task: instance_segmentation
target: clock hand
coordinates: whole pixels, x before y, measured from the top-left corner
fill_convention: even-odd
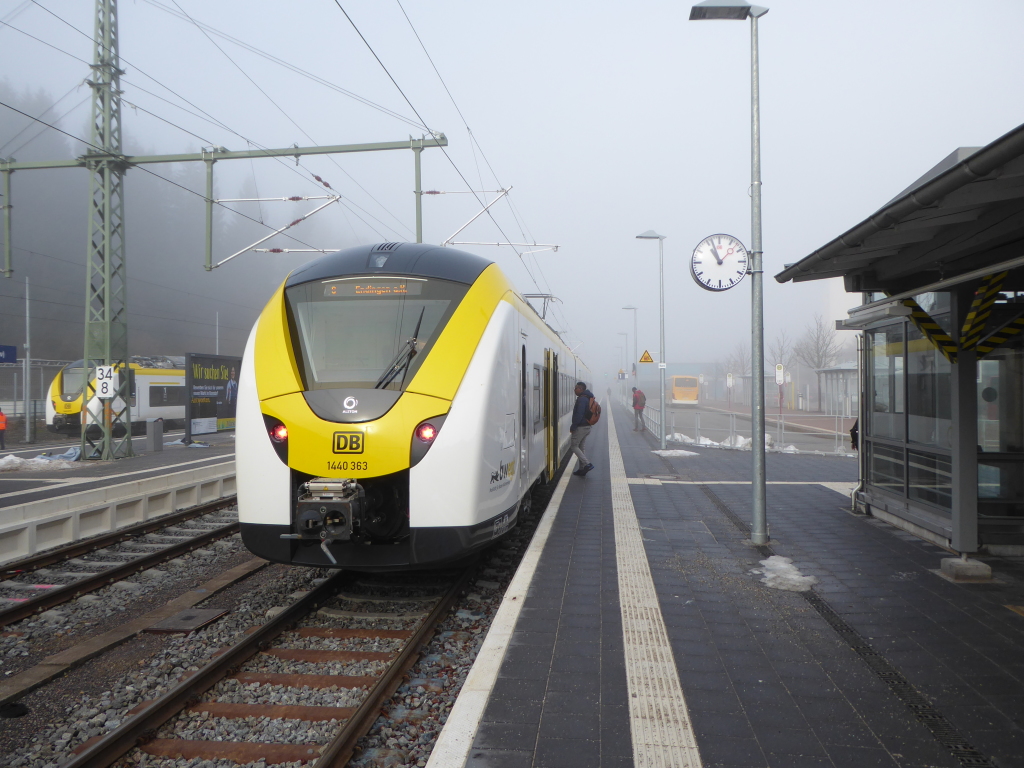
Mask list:
[[[718,256],[717,249],[713,241],[709,240],[709,244],[711,248],[711,252],[716,261],[718,265],[722,265],[723,259]]]

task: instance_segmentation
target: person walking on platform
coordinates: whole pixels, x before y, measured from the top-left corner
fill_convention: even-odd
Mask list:
[[[5,437],[7,422],[7,417],[0,408],[0,450],[5,450]]]
[[[632,388],[633,395],[632,408],[634,409],[635,421],[634,431],[644,432],[645,428],[643,413],[646,403],[646,397],[642,390],[635,387]]]
[[[583,477],[595,467],[588,459],[583,450],[584,444],[591,431],[590,416],[590,403],[594,395],[586,386],[584,382],[577,382],[574,389],[576,397],[570,429],[571,437],[571,449],[578,461],[578,467],[572,474]]]

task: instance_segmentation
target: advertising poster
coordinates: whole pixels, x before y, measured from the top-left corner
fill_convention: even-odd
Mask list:
[[[235,429],[235,421],[238,387],[238,374],[241,369],[241,358],[215,355],[189,353],[186,357],[186,429],[185,442],[190,442],[193,436]]]

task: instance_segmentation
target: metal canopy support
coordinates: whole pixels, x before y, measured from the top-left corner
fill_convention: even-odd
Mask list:
[[[83,366],[86,372],[82,424],[82,457],[107,460],[131,456],[130,379],[128,362],[127,289],[124,231],[123,178],[126,167],[122,154],[119,50],[116,0],[96,0],[93,76],[89,83],[93,90],[92,105],[91,147],[83,159],[90,172],[90,188]],[[92,384],[99,364],[116,366],[120,372],[116,398],[102,400],[92,398]]]
[[[982,336],[992,312],[992,307],[999,297],[1003,283],[1009,272],[1005,271],[985,277],[976,290],[970,307],[961,330],[960,346],[964,349],[970,349],[974,347]]]
[[[972,553],[978,551],[978,423],[977,396],[978,392],[976,350],[962,348],[954,358],[951,368],[952,430],[952,469],[951,486],[952,494],[951,547],[959,553]],[[962,289],[951,293],[951,316],[956,322],[965,318],[972,291]]]

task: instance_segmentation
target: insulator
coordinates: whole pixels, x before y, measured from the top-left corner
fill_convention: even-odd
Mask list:
[[[301,218],[300,218],[295,220],[289,224],[289,227],[295,226],[299,223],[305,219]]]
[[[300,201],[304,199],[300,196],[292,196],[288,198],[286,198],[290,201]]]

